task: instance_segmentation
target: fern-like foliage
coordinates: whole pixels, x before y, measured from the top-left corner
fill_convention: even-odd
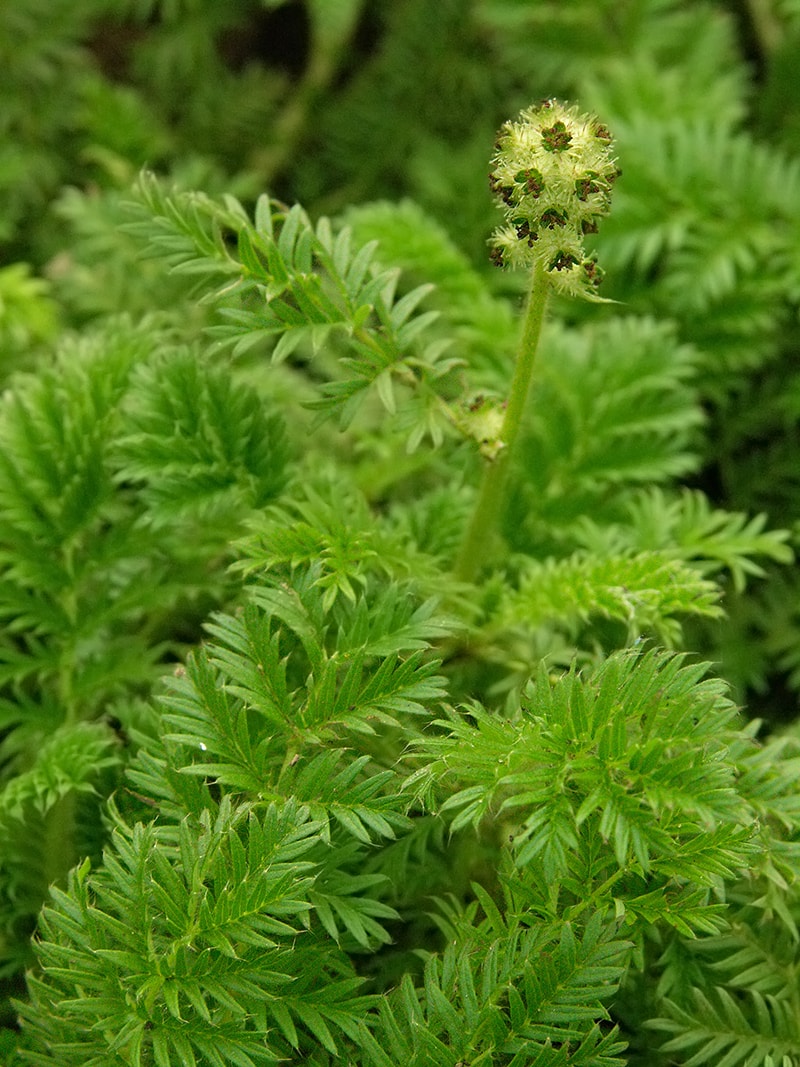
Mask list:
[[[211,627],[214,642],[177,680],[165,698],[162,739],[146,741],[130,777],[160,817],[130,827],[119,817],[101,869],[90,875],[87,863],[72,875],[68,893],[57,891],[43,918],[42,978],[31,980],[31,1002],[22,1012],[26,1032],[25,1061],[38,1064],[55,1054],[62,1062],[265,1063],[287,1056],[338,1056],[343,1041],[354,1061],[382,1067],[401,1049],[414,1061],[453,1065],[466,1054],[494,1055],[509,1065],[535,1054],[543,1062],[617,1064],[621,1046],[613,1031],[601,1026],[629,947],[597,913],[585,926],[556,921],[542,927],[502,916],[483,889],[475,888],[488,917],[482,925],[466,924],[461,947],[429,960],[419,993],[407,978],[379,1011],[357,991],[360,982],[343,950],[369,950],[388,941],[383,924],[397,913],[379,898],[385,874],[359,871],[365,848],[410,832],[396,762],[380,771],[381,749],[347,761],[344,748],[321,747],[329,736],[370,743],[371,721],[396,726],[442,694],[416,649],[437,630],[419,612],[413,621],[390,589],[383,637],[371,643],[358,607],[333,606],[328,623],[320,628],[321,592],[299,571],[293,592],[263,587],[253,594],[270,612],[249,606],[241,617],[218,617]],[[333,622],[339,637],[331,659],[321,643]],[[282,657],[276,621],[292,654]]]
[[[448,946],[441,958],[431,957],[425,967],[424,984],[417,992],[408,978],[380,1005],[376,1030],[363,1032],[364,1063],[380,1067],[405,1062],[420,1067],[424,1064],[453,1067],[460,1062],[489,1062],[506,1065],[595,1064],[599,1067],[615,1067],[623,1062],[617,1055],[623,1047],[615,1030],[599,1025],[607,1018],[603,1005],[619,981],[629,944],[613,937],[613,927],[605,926],[596,913],[582,931],[576,931],[570,923],[546,925],[531,929],[514,922],[506,925],[489,897],[481,895],[491,915],[464,943]]]
[[[445,418],[433,383],[451,370],[453,363],[442,357],[449,344],[428,333],[438,314],[433,311],[414,313],[429,288],[421,285],[396,301],[397,270],[369,270],[376,249],[373,243],[353,251],[347,228],[334,237],[329,220],[323,219],[314,227],[299,206],[287,210],[264,196],[258,200],[254,225],[249,222],[241,206],[228,196],[223,206],[197,194],[165,194],[152,178],[144,177],[139,192],[149,214],[148,221],[131,225],[150,240],[149,252],[166,256],[175,271],[231,277],[237,288],[256,297],[251,307],[223,309],[231,325],[213,328],[216,337],[235,342],[234,355],[263,339],[275,340],[272,358],[279,363],[304,342],[317,347],[337,329],[350,339],[340,364],[348,376],[325,384],[313,406],[326,415],[338,410],[344,427],[350,422],[365,390],[374,386],[386,410],[395,409],[395,381],[414,387],[421,406],[419,419],[411,434],[412,447],[427,432],[440,442]],[[225,227],[236,235],[237,250],[230,250],[224,240]]]
[[[752,577],[763,578],[767,572],[755,558],[760,557],[781,563],[789,563],[794,558],[787,530],[765,530],[767,516],[763,514],[754,516],[715,509],[701,492],[685,490],[678,496],[671,496],[656,487],[631,496],[626,506],[630,525],[614,524],[602,526],[589,520],[584,522],[579,536],[585,548],[595,551],[624,548],[666,551],[693,564],[703,575],[714,575],[722,571],[729,573],[735,591],[741,594]]]
[[[442,545],[426,545],[422,537],[399,522],[391,521],[377,523],[364,496],[357,487],[326,480],[317,485],[310,479],[289,504],[270,506],[248,522],[251,533],[237,542],[239,557],[232,568],[247,575],[282,574],[313,565],[315,585],[324,593],[322,607],[327,610],[340,596],[355,604],[357,591],[366,589],[374,578],[397,578],[411,585],[426,599],[442,597],[452,593],[452,584],[442,572],[438,558],[447,550]],[[384,633],[382,617],[370,621],[372,632],[378,639]],[[460,531],[458,512],[451,522],[455,533]],[[443,536],[439,527],[431,533]],[[445,497],[443,504],[447,508],[451,502]]]
[[[678,616],[696,615],[713,618],[721,615],[716,586],[701,577],[696,571],[660,551],[634,554],[605,556],[578,554],[563,560],[528,564],[523,571],[518,590],[504,602],[501,620],[512,625],[521,621],[527,624],[560,623],[571,629],[595,616],[618,620],[625,625],[632,641],[645,632],[656,632],[663,641],[673,643],[680,635]]]
[[[408,784],[450,817],[454,829],[487,821],[510,842],[517,866],[532,869],[532,900],[540,909],[563,908],[570,899],[580,912],[587,902],[615,905],[634,922],[658,916],[684,930],[690,929],[693,901],[682,894],[687,885],[710,887],[748,867],[753,853],[754,813],[735,790],[735,764],[725,743],[733,741],[736,711],[713,680],[700,681],[705,670],[659,652],[610,656],[594,673],[581,677],[575,671],[551,682],[543,668],[535,685],[525,693],[521,712],[513,718],[496,718],[478,707],[439,723],[446,734],[416,742],[426,766],[416,771]]]
[[[3,351],[2,374],[4,380],[11,372],[21,368],[29,361],[32,349],[43,342],[52,340],[56,330],[58,318],[57,307],[50,294],[50,288],[43,279],[32,276],[27,264],[13,264],[0,269],[0,345]]]
[[[363,765],[348,769],[343,750],[336,756],[323,746],[357,737],[374,738],[374,756],[388,763],[394,747],[382,734],[421,713],[444,693],[435,663],[423,655],[431,639],[448,632],[445,624],[433,615],[434,604],[415,606],[403,589],[390,586],[379,598],[339,604],[328,614],[314,568],[298,575],[292,587],[258,587],[240,617],[217,615],[208,625],[216,643],[189,663],[187,671],[174,681],[165,700],[166,742],[178,748],[168,759],[188,775],[213,778],[218,784],[251,795],[301,796],[305,802],[331,807],[328,813],[359,840],[369,840],[371,830],[392,837],[391,823],[404,806],[396,795],[393,806],[384,794],[394,775],[366,787]],[[146,772],[131,771],[139,786],[152,793],[158,784],[155,767]]]
[[[0,905],[5,961],[24,955],[25,940],[16,941],[37,911],[50,881],[60,878],[79,857],[80,819],[98,827],[98,803],[112,780],[103,768],[120,763],[120,750],[106,724],[92,722],[131,692],[145,693],[187,635],[173,619],[178,604],[202,613],[231,594],[232,584],[223,572],[225,546],[248,512],[280,492],[287,455],[282,420],[267,413],[255,390],[211,371],[189,353],[173,349],[155,324],[145,323],[138,330],[122,320],[77,344],[64,345],[53,366],[33,377],[17,376],[0,406],[0,614],[5,628],[0,644],[0,820],[13,841],[0,860]],[[39,869],[46,875],[30,879],[28,894],[20,895],[18,871]],[[199,518],[204,524],[202,536],[194,532]],[[80,797],[94,793],[94,804]]]
[[[796,191],[800,177],[796,164],[736,129],[729,116],[719,110],[693,119],[677,118],[666,98],[660,120],[652,109],[623,113],[599,90],[597,105],[609,104],[606,113],[615,114],[626,159],[630,160],[619,208],[601,239],[613,263],[630,279],[619,295],[648,310],[680,318],[682,337],[692,341],[706,355],[704,385],[716,398],[747,368],[762,366],[774,353],[773,345],[784,313],[785,287],[781,270],[795,278],[796,266],[792,234],[797,230]],[[619,98],[636,99],[631,73],[619,72]],[[655,77],[651,83],[663,91],[663,78]]]
[[[268,1065],[312,1041],[336,1053],[335,1031],[355,1036],[363,1006],[356,993],[360,983],[332,942],[321,942],[304,927],[315,865],[306,858],[317,839],[318,826],[297,806],[267,808],[262,814],[223,801],[216,815],[201,813],[198,825],[186,819],[172,836],[149,827],[118,825],[102,872],[92,877],[86,864],[71,877],[71,898],[60,892],[43,920],[48,939],[45,963],[47,983],[34,981],[30,1063],[50,1063],[53,1054],[64,1064],[159,1063]],[[59,1032],[81,1032],[78,1042],[59,1039]]]
[[[32,962],[30,939],[39,906],[47,897],[51,883],[62,880],[67,870],[88,855],[98,860],[105,834],[98,817],[99,801],[118,782],[118,769],[122,761],[119,743],[104,723],[77,723],[58,727],[45,742],[34,765],[12,777],[0,794],[0,831],[4,843],[1,866],[2,896],[0,900],[0,978],[12,978]]]
[[[790,1000],[783,1000],[751,990],[743,1000],[718,987],[711,995],[697,990],[692,1008],[686,1009],[673,1004],[668,1004],[669,1016],[651,1022],[654,1028],[672,1035],[662,1047],[664,1052],[688,1055],[694,1064],[719,1063],[721,1058],[732,1067],[748,1063],[793,1063],[800,1052],[800,1027],[798,1023],[797,1005]]]
[[[379,11],[363,10],[376,17],[381,47],[365,52],[358,68],[337,96],[317,111],[307,132],[306,151],[296,163],[297,195],[307,201],[321,185],[334,195],[339,205],[412,192],[409,172],[417,171],[418,183],[428,194],[431,185],[441,193],[441,173],[458,174],[457,163],[473,160],[481,166],[480,145],[489,142],[499,120],[491,103],[496,79],[506,80],[493,64],[492,52],[484,28],[460,0],[411,0]],[[443,197],[459,217],[463,217],[465,200],[478,209],[472,218],[486,219],[487,199],[478,185],[462,183],[455,207],[451,195]],[[486,229],[479,223],[475,243],[483,243]],[[409,125],[410,114],[417,115],[417,121]]]
[[[131,384],[131,396],[126,406],[126,429],[118,444],[120,461],[118,481],[141,485],[149,522],[161,527],[188,513],[194,522],[206,525],[217,515],[227,520],[230,515],[258,508],[276,497],[284,487],[287,456],[283,418],[268,412],[257,393],[231,380],[224,370],[205,367],[195,351],[173,352],[140,368]]]
[[[674,95],[669,104],[682,105],[681,114],[692,110],[736,118],[741,117],[746,77],[739,64],[733,22],[720,16],[714,5],[685,5],[679,0],[662,0],[646,8],[635,4],[621,12],[614,8],[613,0],[603,0],[599,3],[578,2],[568,7],[551,0],[529,8],[512,0],[489,0],[481,6],[480,16],[501,38],[505,55],[510,48],[518,76],[544,91],[548,85],[561,95],[573,95],[578,91],[599,93],[617,72],[636,80],[639,92],[625,95],[626,105],[651,113],[657,109],[662,82],[668,82]]]
[[[105,723],[83,723],[67,724],[54,731],[43,745],[39,762],[30,769],[14,776],[8,783],[0,795],[0,820],[23,819],[29,806],[43,815],[70,792],[93,792],[92,780],[105,768],[117,765],[118,758],[114,751],[115,743],[114,735]]]
[[[53,214],[69,229],[71,237],[69,251],[51,262],[48,271],[49,279],[62,306],[68,307],[75,318],[85,320],[119,313],[120,309],[131,315],[150,316],[159,309],[172,307],[181,300],[189,287],[187,280],[177,277],[168,279],[140,259],[138,242],[121,228],[129,219],[125,205],[129,198],[127,193],[117,189],[83,191],[72,187],[64,190],[53,208]]]
[[[3,447],[0,494],[3,575],[0,615],[9,622],[2,648],[2,681],[20,686],[33,679],[58,683],[60,699],[67,705],[113,690],[114,685],[147,677],[147,666],[158,653],[158,642],[147,635],[158,616],[202,579],[200,571],[179,571],[186,553],[176,528],[171,537],[147,531],[141,520],[145,502],[168,500],[175,511],[192,506],[199,491],[227,491],[227,522],[278,492],[286,453],[278,421],[265,416],[254,393],[232,387],[218,376],[206,377],[188,357],[178,354],[170,368],[160,358],[149,372],[137,369],[146,380],[131,398],[131,376],[137,362],[144,364],[156,335],[121,325],[111,335],[102,335],[81,350],[65,352],[56,368],[6,395],[0,423]],[[230,422],[220,412],[229,402],[238,408],[239,421]],[[114,645],[115,630],[128,646],[124,656]],[[178,443],[192,434],[190,450],[180,455]],[[143,425],[148,408],[161,409],[161,424],[154,415]],[[182,387],[184,410],[179,412],[174,393]],[[141,495],[131,491],[134,480],[142,485]]]
[[[95,1059],[155,1056],[155,1062],[267,1062],[317,1044],[335,1056],[339,1031],[356,1041],[366,1003],[355,996],[359,981],[336,943],[368,950],[389,940],[382,923],[397,914],[375,894],[385,875],[363,872],[364,850],[375,841],[392,840],[410,826],[396,771],[380,748],[354,759],[324,742],[375,736],[375,726],[398,726],[441,695],[441,681],[419,651],[442,627],[391,587],[375,611],[383,620],[382,637],[366,628],[363,608],[339,605],[327,616],[313,575],[300,572],[293,590],[260,588],[254,602],[239,617],[218,616],[209,627],[215,641],[174,682],[163,706],[164,734],[157,743],[147,738],[130,778],[137,790],[146,790],[163,820],[129,828],[120,819],[103,868],[95,877],[79,871],[70,891],[80,897],[80,919],[65,894],[57,894],[48,932],[52,954],[43,962],[46,979],[37,986],[35,1018],[51,998],[66,1012],[31,1028],[29,1062],[40,1062],[46,1048],[73,1056],[53,1035],[77,1025],[85,1028],[78,1045],[84,1058],[96,1032]],[[82,944],[87,956],[72,972],[80,988],[93,988],[97,999],[83,1005],[66,994],[71,972],[61,964]],[[91,1020],[100,1018],[120,1037],[111,1050]],[[332,650],[325,648],[331,623],[338,638]],[[217,805],[207,782],[227,795]],[[198,1028],[187,1017],[198,1010],[204,1021]],[[218,952],[226,959],[222,969],[213,962]],[[267,994],[271,1006],[254,1007]]]
[[[371,572],[389,572],[391,551],[388,538],[381,539],[370,522],[366,501],[354,493],[351,498],[343,492],[341,486],[334,502],[331,485],[326,496],[319,495],[310,485],[303,490],[307,499],[293,501],[290,511],[275,506],[252,523],[256,531],[238,544],[241,556],[236,565],[248,573],[285,570],[316,565],[316,584],[325,591],[324,608],[330,607],[340,595],[355,602],[357,588],[363,588]]]
[[[349,209],[343,216],[358,242],[378,241],[377,255],[385,264],[394,264],[403,268],[403,281],[411,285],[433,283],[436,287],[425,299],[451,324],[460,349],[467,353],[471,383],[474,388],[498,389],[506,380],[518,329],[508,301],[495,295],[489,281],[478,272],[444,227],[413,201],[405,200],[399,203],[378,202]]]
[[[58,186],[63,173],[64,161],[58,154],[62,149],[69,160],[74,153],[67,143],[67,135],[78,119],[78,90],[82,68],[79,44],[89,25],[94,5],[88,0],[72,5],[58,1],[54,4],[32,3],[11,12],[4,12],[0,23],[3,59],[6,72],[0,97],[0,130],[4,146],[0,154],[0,188],[5,206],[0,231],[0,238],[5,244],[17,236],[17,228],[28,222],[31,213],[38,213]],[[53,84],[61,86],[61,93],[53,94]]]
[[[796,580],[789,569],[798,504],[794,316],[800,291],[796,109],[789,91],[798,60],[796,0],[741,7],[673,0],[413,0],[382,6],[356,0],[20,0],[0,11],[0,183],[4,266],[0,271],[0,881],[0,1022],[2,1063],[150,1067],[300,1063],[315,1067],[621,1067],[787,1067],[799,1058],[797,1020],[800,841],[797,730],[747,722],[734,703],[781,671],[782,708],[758,707],[767,722],[791,719],[800,663]],[[520,106],[556,94],[596,109],[614,136],[621,172],[610,222],[594,243],[612,301],[583,310],[552,300],[517,445],[502,434],[524,282],[488,264],[484,238],[496,221],[482,174],[496,127]],[[460,567],[479,480],[494,469],[506,477],[470,566]],[[698,660],[717,660],[733,691]]]
[[[584,333],[557,331],[546,341],[538,399],[527,436],[520,450],[519,488],[509,512],[507,530],[512,544],[530,552],[538,540],[551,536],[552,527],[561,532],[580,516],[611,508],[624,487],[663,481],[695,468],[693,432],[704,421],[692,382],[697,354],[677,341],[671,330],[651,320],[622,319]]]
[[[725,945],[723,886],[756,866],[769,878],[770,862],[798,820],[790,794],[792,761],[758,749],[737,728],[737,711],[704,667],[662,652],[614,654],[593,671],[550,677],[543,668],[516,710],[502,715],[477,707],[430,722],[446,691],[424,649],[448,629],[398,587],[366,585],[363,596],[326,598],[317,566],[299,563],[282,579],[257,583],[242,613],[212,618],[209,642],[166,689],[157,735],[145,735],[128,777],[145,823],[118,823],[101,868],[91,876],[85,866],[44,914],[41,978],[31,978],[31,1003],[23,1007],[25,1062],[44,1063],[53,1050],[65,1062],[219,1062],[266,1063],[281,1057],[384,1067],[393,1057],[452,1066],[470,1056],[501,1063],[618,1064],[622,1043],[608,1023],[608,1003],[646,930],[658,928],[698,940],[711,956]],[[408,974],[379,1006],[360,995],[356,959],[386,948],[402,915],[385,897],[392,892],[410,916],[420,907],[386,884],[387,871],[411,865],[410,888],[428,866],[435,839],[415,833],[417,799],[438,814],[450,830],[454,864],[480,874],[469,894],[475,899],[447,926],[450,948],[427,956],[419,987]],[[507,857],[491,873],[467,860],[479,841]],[[673,1014],[683,1026],[688,1008],[679,1005]]]

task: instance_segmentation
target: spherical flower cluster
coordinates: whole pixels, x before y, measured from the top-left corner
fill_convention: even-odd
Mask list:
[[[620,172],[612,156],[612,140],[608,129],[596,120],[552,99],[523,110],[518,121],[504,123],[497,138],[489,185],[502,204],[507,223],[493,233],[491,259],[499,266],[531,268],[536,262],[544,265],[556,289],[574,295],[593,297],[602,275],[593,258],[586,255],[583,236],[597,231],[597,221],[608,213],[611,188]]]

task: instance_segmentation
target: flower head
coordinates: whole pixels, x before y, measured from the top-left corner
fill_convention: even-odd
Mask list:
[[[608,129],[591,116],[579,114],[577,108],[549,100],[523,110],[517,121],[506,122],[498,133],[489,184],[502,206],[506,222],[492,236],[492,261],[501,266],[530,268],[536,263],[543,263],[555,287],[562,292],[593,297],[603,274],[584,250],[584,235],[597,231],[597,220],[608,214],[611,188],[620,172],[612,155],[612,141]]]

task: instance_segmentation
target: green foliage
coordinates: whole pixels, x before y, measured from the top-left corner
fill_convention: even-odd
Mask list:
[[[429,290],[429,285],[419,286],[396,300],[397,270],[370,271],[375,248],[374,243],[352,250],[349,230],[344,228],[334,237],[329,220],[323,219],[314,227],[299,206],[286,211],[263,195],[256,204],[255,223],[251,225],[238,204],[229,197],[224,208],[197,194],[164,195],[152,178],[144,177],[141,187],[141,199],[160,226],[152,235],[148,252],[166,257],[175,272],[233,277],[236,284],[223,287],[223,296],[242,291],[253,297],[254,308],[223,308],[230,325],[213,327],[213,333],[222,341],[234,341],[234,357],[261,341],[276,339],[271,360],[280,363],[305,344],[315,350],[334,345],[338,332],[349,337],[348,353],[339,361],[347,376],[326,384],[310,406],[326,415],[338,410],[343,429],[349,424],[359,406],[362,392],[373,386],[387,412],[395,412],[395,382],[413,386],[421,404],[419,420],[412,430],[409,445],[415,448],[427,430],[436,444],[442,441],[441,399],[434,385],[453,368],[453,361],[441,358],[451,342],[427,336],[438,315],[435,311],[414,312]],[[236,235],[237,247],[235,253],[225,242],[225,231]],[[152,221],[134,227],[135,232],[152,232]]]
[[[22,263],[16,263],[0,269],[0,342],[4,354],[3,379],[22,363],[29,352],[37,343],[51,340],[56,332],[57,322],[57,309],[49,296],[47,284],[42,279],[31,277],[29,265]]]
[[[591,512],[592,505],[602,505],[616,486],[658,482],[692,471],[698,462],[693,454],[693,432],[703,422],[693,382],[696,354],[677,343],[669,329],[652,321],[626,318],[586,333],[571,331],[549,343],[540,386],[541,410],[535,413],[520,459],[539,481],[529,495],[540,501],[536,506],[546,519],[558,521],[569,506],[563,484],[581,493],[580,504],[573,504],[573,514]]]
[[[102,875],[92,878],[85,864],[72,876],[69,896],[59,893],[41,919],[48,946],[47,972],[53,985],[37,984],[32,990],[32,1028],[42,1052],[32,1054],[28,1062],[46,1062],[52,1053],[65,1063],[196,1062],[250,1064],[273,1063],[301,1045],[297,1025],[335,1055],[337,1046],[330,1028],[353,1035],[366,1003],[354,995],[359,983],[330,939],[303,936],[315,864],[303,858],[313,849],[319,827],[293,805],[267,808],[262,815],[222,802],[213,819],[204,811],[197,825],[186,819],[176,835],[165,837],[152,827],[118,825],[112,840],[115,855],[107,855]],[[77,998],[70,994],[76,985],[84,992]],[[74,1030],[77,1040],[58,1037]],[[109,1046],[101,1031],[114,1035]],[[58,906],[70,900],[67,912]]]
[[[510,833],[511,852],[518,867],[541,866],[538,909],[611,905],[612,899],[619,914],[652,921],[656,914],[689,935],[693,919],[669,898],[690,883],[709,886],[749,864],[755,812],[743,806],[734,786],[736,769],[724,742],[734,737],[735,708],[722,697],[718,682],[699,682],[703,668],[682,666],[680,659],[652,652],[640,658],[630,654],[611,656],[589,678],[570,673],[551,683],[543,667],[535,685],[525,691],[520,716],[500,721],[476,707],[470,720],[440,721],[450,736],[420,741],[417,746],[429,764],[410,781],[426,798],[443,786],[446,796],[439,810],[453,813],[452,829],[491,820]],[[709,928],[702,913],[694,921]]]
[[[170,352],[164,359],[143,365],[131,383],[131,401],[126,411],[127,423],[119,444],[121,463],[116,479],[140,486],[149,522],[158,527],[171,524],[179,518],[208,526],[215,516],[229,524],[231,515],[253,508],[261,508],[283,489],[286,458],[285,435],[281,417],[265,412],[263,401],[255,391],[232,382],[222,369],[204,368],[195,351]]]
[[[25,957],[21,941],[53,879],[60,879],[81,854],[85,825],[97,826],[100,800],[114,782],[102,769],[122,765],[109,726],[96,720],[127,719],[127,695],[147,692],[167,661],[177,654],[211,604],[225,602],[233,591],[225,573],[227,545],[249,511],[279,493],[287,456],[283,424],[250,387],[234,382],[173,343],[154,321],[134,328],[128,320],[114,320],[79,340],[65,339],[51,366],[41,366],[36,377],[20,377],[4,397],[0,414],[0,569],[0,613],[5,627],[0,643],[0,729],[0,820],[25,851],[9,848],[0,861],[3,964]],[[19,890],[19,868],[43,871]],[[95,803],[76,802],[89,791]]]
[[[738,1064],[748,1062],[791,1062],[800,1049],[800,1031],[797,1024],[796,1004],[770,997],[751,991],[743,1008],[726,990],[720,988],[712,999],[697,991],[692,1012],[667,1004],[673,1018],[656,1020],[653,1025],[659,1029],[675,1035],[662,1046],[665,1052],[691,1052],[694,1063],[718,1062],[720,1053],[727,1064]]]
[[[448,945],[440,960],[432,956],[426,963],[423,986],[418,995],[407,976],[395,993],[381,1002],[375,1032],[365,1031],[362,1037],[366,1063],[381,1067],[396,1063],[451,1065],[471,1056],[473,1062],[556,1064],[562,1062],[610,1067],[624,1062],[615,1054],[623,1050],[615,1030],[602,1030],[597,1021],[607,1018],[602,1002],[609,997],[620,977],[627,943],[612,940],[596,914],[578,938],[571,924],[543,924],[536,930],[520,928],[515,922],[506,927],[488,899],[483,896],[490,912],[472,940],[459,950]]]
[[[523,621],[534,624],[557,619],[568,627],[596,615],[619,620],[627,625],[632,640],[643,630],[657,631],[663,640],[677,636],[675,617],[681,615],[719,616],[722,612],[717,605],[718,591],[712,583],[704,580],[692,569],[657,551],[633,555],[589,556],[577,554],[559,562],[534,563],[524,569],[518,591],[504,606],[504,622]]]
[[[794,84],[800,53],[800,9],[795,0],[732,6],[710,0],[405,0],[385,5],[355,0],[19,0],[0,11],[0,379],[0,1062],[27,1065],[409,1067],[785,1067],[800,1060],[798,981],[800,597],[792,564],[800,514],[797,349],[800,115]],[[485,243],[498,218],[485,182],[496,128],[522,108],[555,95],[609,124],[621,173],[601,232],[579,233],[606,272],[605,303],[579,307],[552,296],[514,446],[504,432],[526,280],[491,268]],[[460,563],[488,470],[504,477],[470,568]],[[507,178],[531,191],[524,169]]]

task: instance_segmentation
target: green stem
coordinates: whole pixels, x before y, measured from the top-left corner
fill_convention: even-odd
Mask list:
[[[522,335],[503,423],[499,436],[503,446],[496,458],[486,463],[476,505],[455,566],[455,577],[462,581],[473,581],[486,558],[494,536],[498,518],[502,508],[507,473],[527,406],[532,383],[535,360],[545,315],[548,293],[548,280],[544,265],[537,263],[533,269]]]
[[[54,882],[62,884],[68,871],[78,860],[76,848],[76,823],[77,799],[74,791],[63,795],[51,808],[44,817],[44,840],[45,846],[42,851],[44,879],[48,885]]]
[[[261,175],[267,185],[271,184],[288,160],[292,158],[305,130],[316,103],[337,73],[339,60],[345,53],[349,35],[345,35],[340,42],[340,52],[321,46],[318,40],[312,42],[312,53],[300,83],[290,94],[274,125],[271,146],[253,154],[250,168]]]
[[[574,919],[588,908],[592,908],[597,901],[599,906],[606,906],[609,902],[602,899],[624,875],[628,873],[627,868],[621,868],[616,871],[591,893],[591,895],[581,901],[573,907],[569,909],[569,918],[571,922]]]
[[[747,0],[747,7],[752,25],[762,56],[770,56],[780,46],[783,34],[781,23],[773,10],[774,5],[767,0]]]
[[[74,723],[78,717],[74,689],[76,670],[76,652],[75,648],[78,612],[78,600],[74,572],[74,543],[67,542],[64,546],[63,553],[64,570],[68,576],[68,582],[61,592],[60,599],[62,609],[70,623],[68,635],[62,644],[58,660],[58,695],[62,705],[65,723]]]

